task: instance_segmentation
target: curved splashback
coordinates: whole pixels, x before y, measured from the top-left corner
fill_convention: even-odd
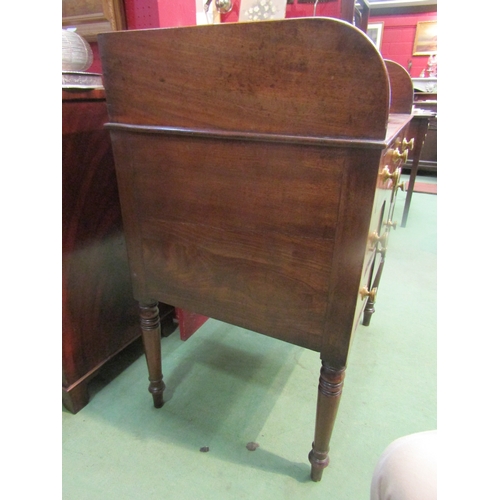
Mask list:
[[[384,61],[367,36],[355,27],[340,20],[325,18],[302,18],[265,22],[224,24],[207,26],[129,31],[102,34],[98,37],[110,118],[112,122],[140,125],[236,131],[255,133],[326,137],[381,139],[385,138],[389,106],[389,81]]]

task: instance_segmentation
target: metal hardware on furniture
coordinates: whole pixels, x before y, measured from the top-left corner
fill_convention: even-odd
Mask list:
[[[412,150],[414,149],[414,143],[415,139],[413,138],[409,141],[408,142],[406,138],[403,138],[403,144],[402,142],[403,150],[407,149]]]
[[[372,302],[375,302],[376,295],[377,293],[377,288],[373,288],[372,290],[368,290],[368,286],[364,286],[359,292],[360,296],[361,296],[361,300],[363,300],[368,297]]]
[[[392,158],[395,162],[402,159],[403,163],[406,163],[408,158],[408,150],[405,150],[401,153],[398,148],[392,151]]]
[[[382,236],[379,236],[377,232],[375,231],[374,231],[369,235],[368,240],[370,244],[370,250],[373,250],[377,244],[378,243],[380,243],[385,248],[387,244],[388,234],[386,231]]]
[[[383,182],[387,181],[388,179],[392,178],[393,173],[390,172],[388,165],[385,165],[381,173],[379,174],[382,179]]]
[[[403,192],[405,187],[404,182],[400,182],[401,168],[398,167],[395,171],[391,173],[387,165],[386,165],[380,174],[384,182],[390,179],[393,181],[393,188],[394,194],[400,188]]]
[[[399,168],[395,170],[393,171],[395,172],[390,172],[388,165],[385,165],[380,175],[382,178],[383,182],[384,182],[390,179],[394,182],[398,182],[400,177],[401,171]]]

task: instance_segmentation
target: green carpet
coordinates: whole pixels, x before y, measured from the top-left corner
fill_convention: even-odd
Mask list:
[[[409,433],[436,428],[436,344],[437,322],[436,299],[437,197],[414,192],[407,227],[395,230],[390,237],[388,256],[370,327],[360,326],[353,341],[341,403],[331,442],[330,463],[320,483],[310,482],[308,456],[313,437],[315,410],[320,361],[316,353],[210,319],[188,342],[181,342],[177,331],[162,340],[164,377],[168,401],[161,410],[154,409],[147,388],[147,372],[144,357],[139,357],[114,378],[94,391],[90,403],[75,416],[63,409],[62,421],[63,499],[68,500],[258,499],[309,499],[368,500],[372,470],[381,452],[393,439]],[[401,220],[405,194],[400,192],[394,218]],[[248,442],[259,443],[255,452],[245,448]],[[200,452],[201,447],[208,447],[208,452]]]

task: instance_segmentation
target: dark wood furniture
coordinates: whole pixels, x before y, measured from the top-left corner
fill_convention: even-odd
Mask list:
[[[410,126],[410,132],[414,138],[415,144],[411,160],[410,177],[408,184],[402,218],[401,226],[406,227],[408,217],[415,183],[419,167],[422,151],[429,126],[429,121],[433,118],[433,114],[417,114],[413,116]]]
[[[413,140],[404,164],[403,169],[410,167],[410,174],[401,223],[401,227],[406,227],[413,192],[418,169],[423,168],[437,170],[437,145],[436,141],[437,125],[437,100],[433,99],[438,95],[422,92],[414,92],[413,84],[406,70],[398,64],[391,61],[386,61],[391,80],[391,112],[396,113],[401,112],[410,113],[413,107],[419,107],[423,112],[415,113],[410,123],[408,134]],[[434,135],[430,131],[430,141],[427,133],[434,128]],[[426,153],[426,160],[422,159]]]
[[[367,0],[355,0],[354,5],[354,25],[358,28],[365,33],[367,32],[369,19],[370,15],[370,6]]]
[[[411,130],[407,130],[405,136],[412,137],[409,141],[405,138],[396,140],[394,147],[403,151],[400,162],[391,169],[391,173],[385,172],[385,178],[391,177],[393,191],[389,200],[385,190],[385,196],[379,194],[387,206],[385,220],[381,217],[377,230],[371,237],[380,238],[381,243],[380,248],[373,260],[369,281],[369,289],[371,294],[367,299],[362,324],[369,327],[371,317],[375,311],[375,295],[373,291],[379,288],[386,257],[390,229],[396,229],[398,222],[394,217],[396,191],[403,188],[403,183],[400,178],[403,166],[410,152],[414,149],[415,139],[411,134]],[[401,65],[393,61],[387,60],[385,62],[390,82],[391,93],[390,114],[411,114],[413,103],[413,85],[409,74]],[[386,170],[391,163],[391,159],[384,156],[382,162]],[[384,193],[383,189],[380,193]]]
[[[433,172],[437,172],[437,130],[438,126],[437,111],[437,92],[415,92],[414,97],[414,108],[429,112],[429,117],[428,128],[422,148],[419,164],[419,170]]]
[[[415,140],[415,146],[413,151],[409,156],[410,162],[403,167],[410,169],[410,174],[401,225],[402,227],[406,227],[408,217],[415,183],[417,174],[419,170],[437,171],[437,93],[429,92],[414,92],[414,116],[410,124],[410,129],[409,133]]]
[[[102,125],[108,120],[104,91],[100,90],[85,91],[62,91],[62,235],[63,257],[62,282],[62,360],[63,369],[62,392],[64,406],[74,414],[89,402],[88,382],[106,362],[140,335],[139,322],[137,318],[137,305],[133,297],[124,239],[114,164],[109,133]]]
[[[389,75],[383,60],[370,40],[347,22],[323,18],[304,18],[278,21],[121,32],[98,36],[117,172],[124,225],[135,298],[139,301],[150,383],[155,408],[164,405],[157,301],[162,301],[319,352],[321,358],[316,427],[310,459],[312,480],[319,481],[328,462],[329,445],[341,393],[351,338],[363,314],[367,299],[378,291],[369,284],[378,271],[372,264],[385,250],[406,142],[405,132],[412,115],[405,113],[389,113],[390,97]]]

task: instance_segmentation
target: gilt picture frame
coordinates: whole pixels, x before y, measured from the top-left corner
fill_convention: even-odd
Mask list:
[[[413,52],[413,56],[425,56],[432,55],[437,53],[437,21],[421,21],[417,23]]]

